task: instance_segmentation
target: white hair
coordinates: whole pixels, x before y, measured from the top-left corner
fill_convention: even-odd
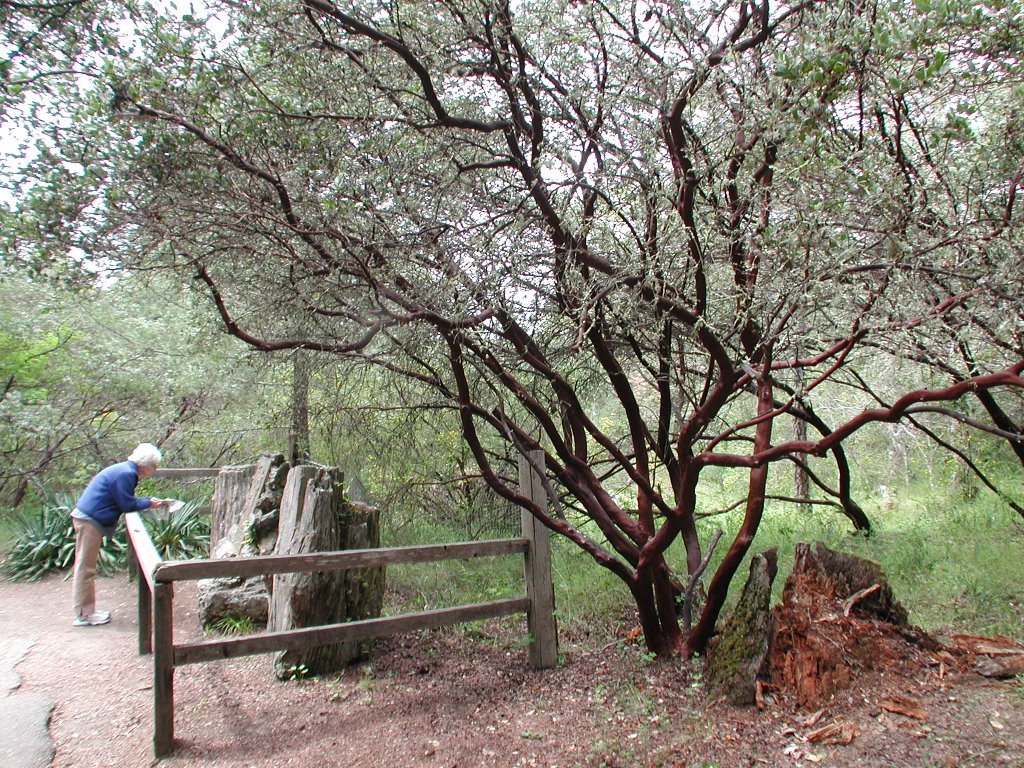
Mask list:
[[[127,458],[130,461],[138,465],[155,466],[160,462],[162,457],[161,453],[157,447],[149,443],[140,443]]]

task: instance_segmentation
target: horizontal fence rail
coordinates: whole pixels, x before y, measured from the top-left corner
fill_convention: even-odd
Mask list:
[[[297,650],[348,641],[382,638],[413,631],[435,628],[490,618],[504,617],[529,611],[530,602],[526,597],[519,597],[389,617],[348,622],[280,632],[272,632],[235,639],[218,639],[174,646],[174,666],[287,650]]]
[[[194,482],[213,479],[219,474],[219,468],[158,468],[153,474],[154,478],[170,480],[181,482]],[[195,514],[204,516],[210,514],[211,508],[207,506],[199,506],[194,509]]]
[[[180,481],[189,481],[202,480],[216,477],[219,472],[219,468],[159,468],[151,475],[156,478],[179,480]]]
[[[530,664],[536,668],[553,667],[558,658],[548,531],[526,511],[522,516],[522,538],[301,554],[163,562],[137,512],[125,515],[129,542],[131,571],[138,574],[139,653],[154,656],[154,753],[159,759],[174,748],[173,669],[178,666],[263,653],[302,649],[348,641],[381,638],[397,634],[522,613],[527,614]],[[286,573],[343,570],[503,555],[523,555],[526,595],[522,596],[401,615],[230,638],[175,644],[173,638],[173,583],[219,577],[265,576]],[[540,507],[546,506],[546,495],[534,468],[543,466],[539,455],[520,460],[520,490]],[[216,475],[217,469],[162,469],[157,476],[189,480]]]
[[[342,570],[401,564],[475,558],[476,557],[526,553],[530,542],[524,538],[410,546],[404,547],[353,550],[295,555],[271,555],[241,558],[227,558],[161,562],[155,566],[154,579],[164,582],[195,580],[208,578],[237,577],[332,570]]]

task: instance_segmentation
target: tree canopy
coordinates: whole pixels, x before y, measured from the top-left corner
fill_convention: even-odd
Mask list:
[[[937,418],[992,432],[1020,450],[1024,380],[1024,256],[1018,192],[1024,172],[1020,3],[910,0],[703,3],[414,1],[210,3],[203,15],[136,15],[131,46],[106,59],[92,89],[36,163],[9,252],[43,263],[73,245],[92,262],[134,269],[171,268],[208,294],[228,332],[260,350],[305,349],[361,360],[417,382],[427,407],[450,411],[486,483],[589,553],[632,591],[649,649],[661,655],[702,651],[764,512],[769,472],[793,463],[861,530],[871,522],[853,495],[846,441],[869,423],[910,421],[942,441]],[[714,466],[745,470],[744,522],[709,584],[707,599],[693,628],[680,623],[680,604],[703,569],[706,543],[697,535],[701,475]],[[551,502],[543,510],[518,494],[515,457],[541,449]],[[687,573],[673,574],[665,553],[681,541]],[[911,380],[894,380],[892,372],[910,363]]]

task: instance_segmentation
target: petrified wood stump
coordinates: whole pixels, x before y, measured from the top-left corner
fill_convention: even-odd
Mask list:
[[[210,556],[215,557],[218,546],[228,535],[230,530],[240,523],[243,503],[253,477],[255,465],[221,467],[216,477],[210,512],[211,516],[210,535]]]
[[[211,507],[210,557],[216,558],[268,554],[273,552],[276,539],[278,514],[282,492],[289,469],[282,453],[262,455],[257,464],[222,468],[217,477]],[[225,617],[248,617],[260,624],[267,622],[269,595],[269,581],[262,577],[246,578],[204,579],[198,582],[198,609],[200,622],[205,626]]]
[[[283,555],[379,546],[378,512],[368,507],[345,504],[342,492],[340,471],[333,468],[298,466],[290,471],[282,499],[276,553]],[[366,571],[332,571],[284,574],[274,576],[268,625],[272,632],[379,616],[383,598],[383,568]],[[310,649],[281,652],[275,655],[275,673],[281,680],[300,674],[321,674],[339,670],[369,653],[369,642],[331,644]]]

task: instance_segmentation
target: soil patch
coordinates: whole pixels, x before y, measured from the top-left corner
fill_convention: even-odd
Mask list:
[[[461,629],[427,632],[377,643],[372,662],[335,677],[285,682],[275,681],[269,656],[186,666],[175,671],[177,752],[158,763],[169,768],[249,768],[335,766],[406,768],[464,766],[590,768],[788,766],[1024,766],[1024,688],[1019,681],[993,681],[975,674],[968,665],[948,664],[931,653],[891,654],[900,663],[859,665],[857,678],[810,713],[780,695],[760,708],[728,708],[705,701],[699,665],[652,664],[626,627],[595,628],[589,635],[561,634],[564,662],[555,670],[533,671],[527,666],[523,621],[511,619]],[[56,703],[51,725],[56,768],[153,765],[151,657],[137,655],[134,592],[124,575],[100,580],[98,590],[102,606],[113,611],[115,621],[101,628],[72,628],[70,618],[70,584],[55,575],[31,584],[0,582],[0,638],[31,640],[31,650],[18,667],[22,692],[48,694]],[[177,638],[199,637],[191,585],[176,588]]]

